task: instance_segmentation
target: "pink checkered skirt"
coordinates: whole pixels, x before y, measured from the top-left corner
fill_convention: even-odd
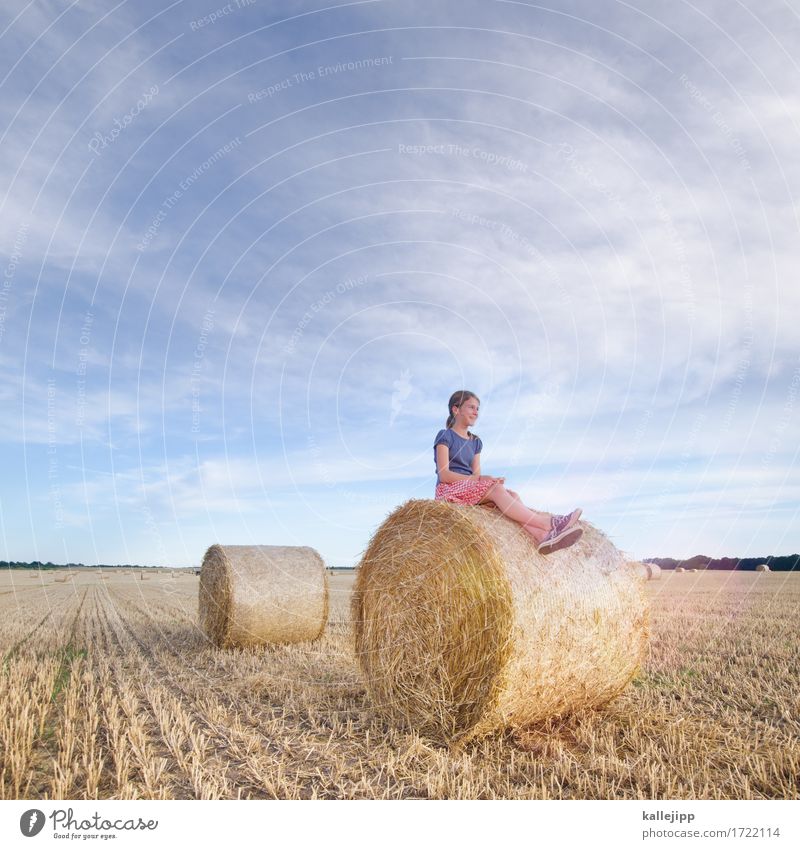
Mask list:
[[[435,499],[455,503],[471,505],[477,505],[495,483],[491,480],[465,480],[449,483],[438,483],[435,490]]]

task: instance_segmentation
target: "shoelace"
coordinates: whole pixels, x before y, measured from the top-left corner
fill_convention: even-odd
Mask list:
[[[569,521],[570,515],[557,515],[552,517],[552,529],[558,534],[562,532],[567,526]]]

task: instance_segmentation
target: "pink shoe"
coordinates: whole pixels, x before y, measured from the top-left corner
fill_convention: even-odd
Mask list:
[[[554,526],[548,533],[537,545],[537,551],[541,552],[545,549],[550,548],[562,541],[569,540],[567,547],[578,541],[583,533],[583,529],[576,527],[563,527],[560,531]]]
[[[577,508],[567,515],[555,514],[554,513],[551,519],[551,531],[554,527],[559,530],[574,526],[582,514],[582,508]]]

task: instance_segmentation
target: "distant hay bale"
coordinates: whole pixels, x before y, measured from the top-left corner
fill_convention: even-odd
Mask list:
[[[767,572],[771,571],[769,565],[765,563],[762,563],[757,565],[755,571],[758,572]]]
[[[313,548],[293,546],[258,546],[212,545],[205,554],[200,574],[199,597],[199,615],[201,627],[212,642],[219,647],[241,647],[277,643],[292,643],[315,640],[321,636],[327,623],[329,599],[328,580],[323,560]]]
[[[679,566],[674,569],[675,572],[682,573],[686,571],[687,570],[683,567],[681,567]]]
[[[601,706],[624,689],[643,660],[648,638],[648,609],[642,573],[628,567],[624,557],[599,530],[582,521],[583,537],[571,547],[542,556],[522,529],[499,512],[432,500],[410,500],[390,515],[373,535],[358,569],[352,600],[356,652],[374,708],[388,720],[444,740],[460,742],[506,728],[515,729],[581,708]]]
[[[648,563],[646,564],[648,571],[648,580],[660,580],[662,573],[661,567],[655,563]]]
[[[636,573],[645,580],[657,580],[661,578],[661,568],[656,564],[640,561],[629,561],[628,565]]]

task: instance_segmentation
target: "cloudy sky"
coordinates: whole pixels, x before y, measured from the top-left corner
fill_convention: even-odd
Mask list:
[[[193,0],[169,2],[6,1],[0,14],[0,248],[0,433],[0,559],[192,565],[212,542],[313,545],[331,565],[353,565],[382,518],[408,498],[433,497],[433,442],[454,389],[468,388],[480,395],[484,472],[502,474],[532,507],[563,512],[577,506],[632,556],[752,556],[800,551],[800,370],[797,206],[800,189],[800,12],[788,2],[574,2],[363,0],[348,3]]]

